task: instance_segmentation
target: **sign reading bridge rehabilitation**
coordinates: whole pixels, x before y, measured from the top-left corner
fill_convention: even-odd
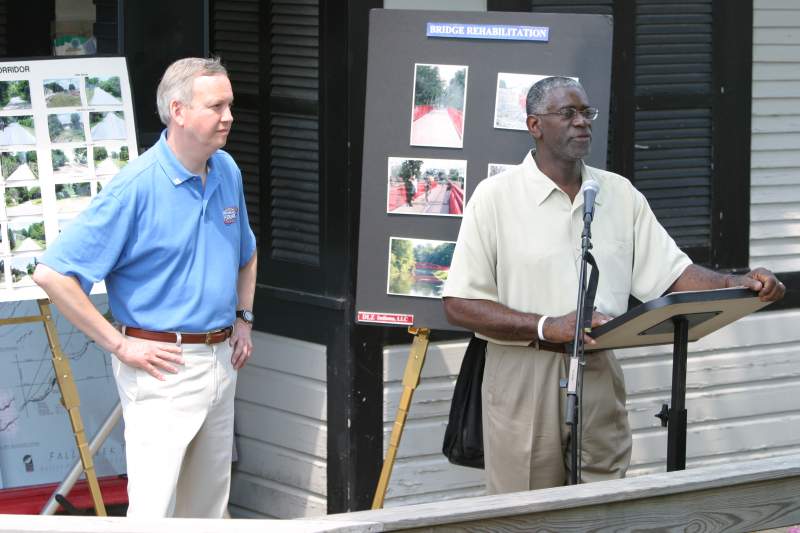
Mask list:
[[[511,40],[548,42],[549,38],[549,27],[508,25],[488,24],[474,24],[427,22],[427,37],[474,39]]]
[[[120,57],[82,58],[11,61],[0,64],[0,183],[4,199],[0,207],[0,301],[16,301],[44,298],[45,294],[32,282],[31,275],[46,248],[128,162],[138,155],[128,74],[125,59]],[[104,286],[98,283],[93,292],[104,292]]]

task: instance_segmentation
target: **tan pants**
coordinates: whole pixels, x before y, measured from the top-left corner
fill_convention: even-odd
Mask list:
[[[486,363],[482,388],[484,453],[488,494],[496,494],[565,485],[568,478],[569,429],[565,424],[566,390],[559,387],[559,380],[566,377],[569,357],[563,354],[537,351],[532,348],[500,345],[489,342],[487,346]],[[630,461],[631,437],[625,405],[625,386],[622,371],[612,351],[587,354],[583,382],[583,433],[581,457],[581,474],[584,482],[624,477]]]
[[[153,517],[193,517],[222,518],[227,506],[230,482],[234,411],[234,397],[237,374],[230,361],[232,352],[227,340],[214,345],[186,344],[182,346],[185,365],[180,366],[177,374],[164,373],[167,381],[160,381],[143,371],[129,367],[112,355],[112,364],[122,405],[124,418],[129,501],[128,516]]]

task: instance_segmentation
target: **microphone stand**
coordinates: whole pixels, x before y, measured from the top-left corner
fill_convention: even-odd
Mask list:
[[[581,264],[579,274],[579,281],[575,328],[567,382],[567,402],[566,423],[571,429],[571,439],[570,461],[571,467],[569,485],[575,485],[581,482],[579,457],[581,437],[580,431],[581,423],[581,412],[580,408],[582,388],[583,370],[585,360],[583,336],[585,331],[591,328],[592,314],[592,309],[585,309],[587,292],[586,279],[589,251],[592,247],[591,238],[591,227],[592,217],[591,213],[585,213],[581,249]]]

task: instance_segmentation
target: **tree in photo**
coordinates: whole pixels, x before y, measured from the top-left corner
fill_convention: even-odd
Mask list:
[[[27,265],[27,275],[32,276],[35,269],[38,264],[39,263],[37,258],[35,257],[34,257],[32,262]]]
[[[16,97],[26,102],[30,102],[30,92],[29,85],[28,81],[22,80],[17,80],[9,83],[8,90],[8,95],[9,99]]]
[[[26,236],[42,243],[45,241],[44,222],[37,222],[30,225]]]
[[[78,164],[85,165],[87,164],[87,148],[82,147],[80,148],[76,148],[74,151],[75,156],[75,160]]]
[[[122,146],[119,153],[119,157],[120,161],[124,161],[125,162],[129,161],[129,151],[127,146]]]
[[[441,80],[439,70],[437,66],[425,65],[417,65],[415,85],[415,99],[414,106],[427,105],[437,105],[443,92],[443,81]]]
[[[0,166],[2,169],[2,175],[7,178],[20,166],[20,162],[14,153],[2,153],[0,156]]]
[[[94,146],[94,161],[99,163],[103,161],[108,158],[108,153],[106,148],[101,146]]]
[[[26,161],[32,173],[38,178],[38,160],[36,151],[29,151],[27,152],[21,153]]]
[[[75,184],[69,183],[63,184],[57,184],[55,188],[56,192],[56,196],[57,200],[69,198],[76,197],[77,195]]]
[[[114,76],[102,81],[99,85],[103,90],[118,98],[122,97],[121,96],[120,77]]]
[[[58,136],[59,134],[63,132],[64,128],[59,119],[57,115],[48,115],[48,128],[52,137],[54,138]]]
[[[78,130],[82,129],[82,127],[81,118],[79,113],[71,113],[70,116],[70,122],[72,129]]]
[[[450,81],[444,95],[444,105],[455,109],[462,110],[464,106],[466,69],[459,69]]]
[[[45,83],[43,87],[53,93],[55,93],[64,92],[65,90],[60,84],[54,81],[54,82]]]
[[[55,170],[59,169],[67,163],[67,158],[63,151],[59,149],[55,149],[51,151],[51,156],[53,168]]]
[[[22,126],[32,129],[34,128],[34,124],[33,117],[31,116],[22,116],[20,117],[14,117],[16,122]]]
[[[414,254],[412,242],[407,239],[392,239],[389,270],[390,274],[389,292],[403,294],[408,294],[414,283],[413,277],[415,264]]]

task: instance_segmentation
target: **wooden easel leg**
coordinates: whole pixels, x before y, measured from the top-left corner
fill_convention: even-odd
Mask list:
[[[393,466],[414,392],[419,383],[420,377],[429,343],[430,329],[409,327],[408,330],[414,337],[405,369],[403,380],[403,390],[392,431],[389,444],[372,504],[372,509],[378,509],[382,508]]]
[[[44,324],[52,356],[52,361],[57,381],[62,397],[62,403],[67,410],[90,491],[97,516],[108,516],[103,502],[93,463],[93,459],[88,445],[82,420],[79,409],[80,402],[77,387],[74,381],[68,358],[62,352],[55,323],[50,312],[49,300],[39,299],[37,301]]]

